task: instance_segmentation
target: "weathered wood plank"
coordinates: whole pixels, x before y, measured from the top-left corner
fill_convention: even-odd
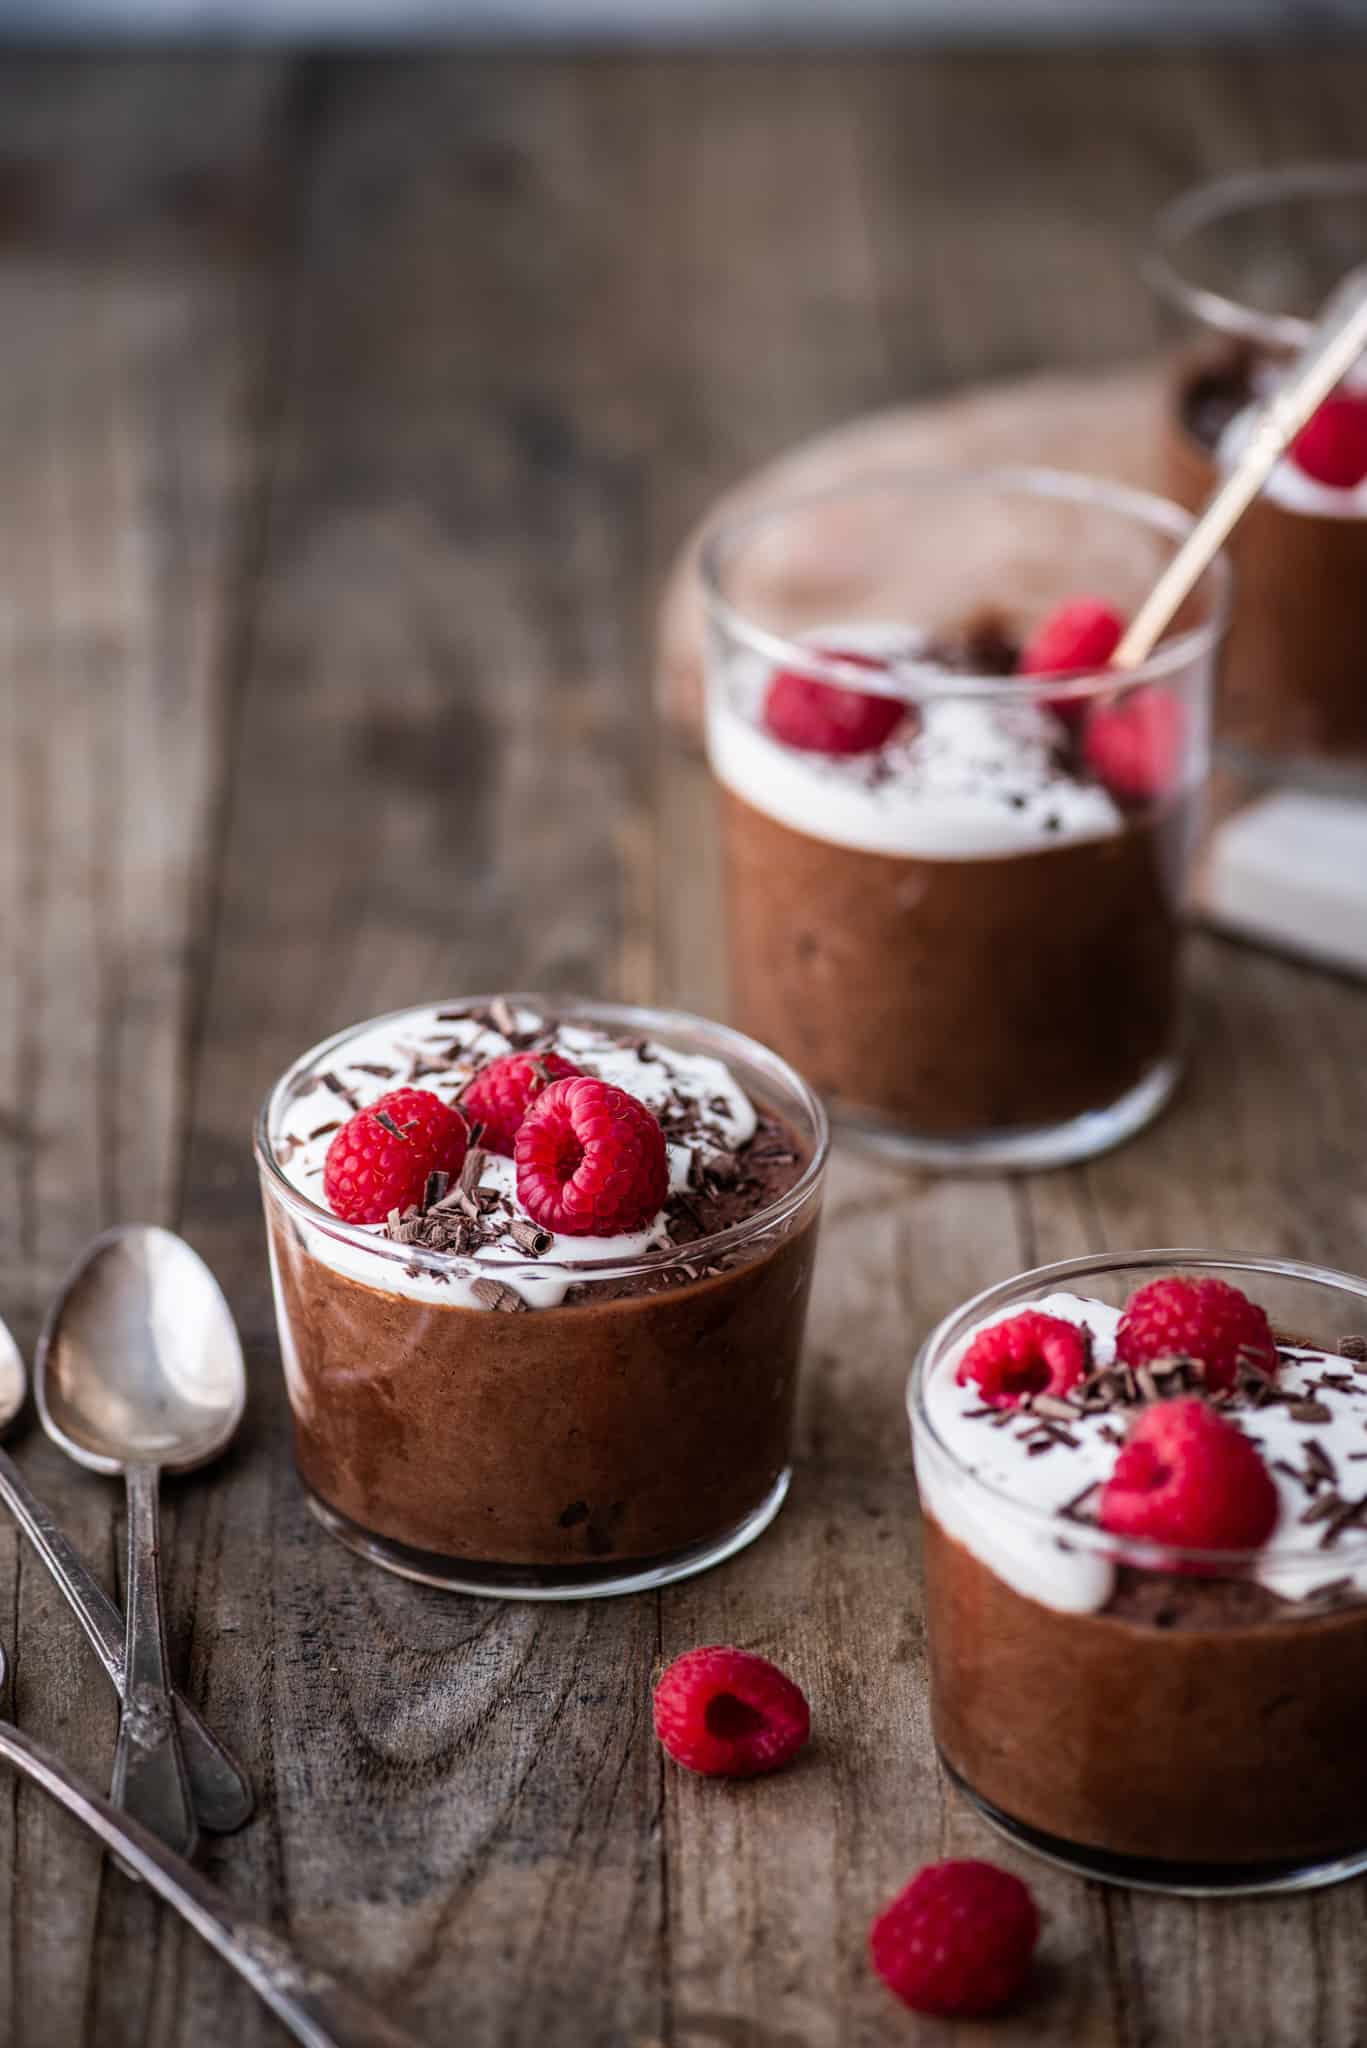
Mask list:
[[[278,65],[228,65],[218,77],[160,61],[99,69],[37,60],[9,66],[0,82],[8,204],[0,231],[0,444],[7,482],[0,506],[4,584],[0,852],[0,920],[11,944],[3,1015],[2,1309],[26,1346],[57,1277],[87,1236],[118,1216],[172,1217],[179,1184],[182,1110],[205,870],[220,779],[221,643],[236,564],[252,378],[242,283],[223,255],[203,248],[204,208],[238,233],[237,198],[258,174]],[[141,2035],[147,1985],[171,2000],[183,1936],[126,1885],[42,1795],[7,1785],[0,1806],[0,1857],[12,1886],[0,1965],[0,2038],[39,2044]],[[115,1730],[114,1698],[49,1580],[6,1530],[1,1561],[5,1648],[15,1656],[10,1710],[98,1782],[107,1782]],[[18,1455],[75,1540],[112,1579],[121,1519],[117,1488],[73,1470],[32,1431]],[[190,1643],[194,1533],[171,1504],[166,1523],[177,1643]],[[114,1924],[110,1953],[139,1954],[142,1970],[96,1969],[97,1930]],[[122,2028],[97,2017],[135,1979]]]
[[[622,857],[642,836],[648,712],[628,631],[638,600],[631,489],[613,435],[614,394],[570,400],[605,375],[597,340],[580,365],[570,351],[604,321],[604,283],[624,285],[613,211],[599,204],[594,112],[623,115],[615,95],[592,96],[573,68],[411,62],[342,69],[322,104],[315,172],[304,205],[276,501],[236,757],[234,806],[189,1156],[187,1223],[229,1285],[251,1340],[254,1437],[232,1499],[262,1533],[250,1550],[221,1525],[221,1569],[242,1603],[237,1659],[260,1676],[248,1749],[259,1754],[275,1840],[251,1865],[260,1896],[308,1951],[344,1970],[436,2038],[541,2044],[663,2035],[658,1764],[647,1712],[657,1619],[651,1601],[563,1609],[487,1607],[383,1580],[323,1540],[306,1514],[291,1474],[246,1131],[259,1097],[284,1062],[339,1023],[427,995],[542,983],[611,991],[622,982],[640,919]]]

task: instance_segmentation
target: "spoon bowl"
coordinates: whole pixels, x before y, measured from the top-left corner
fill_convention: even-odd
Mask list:
[[[40,1419],[48,1435],[77,1462],[99,1473],[123,1475],[127,1497],[127,1595],[123,1704],[112,1784],[113,1803],[126,1806],[161,1837],[191,1854],[198,1832],[170,1676],[160,1573],[159,1480],[162,1470],[187,1471],[207,1462],[228,1446],[245,1404],[245,1367],[233,1317],[212,1274],[187,1243],[157,1226],[128,1225],[98,1237],[67,1278],[50,1314],[38,1348],[35,1378]]]
[[[242,1419],[247,1383],[240,1341],[229,1306],[208,1267],[184,1240],[156,1226],[134,1225],[111,1230],[96,1240],[68,1278],[49,1316],[38,1351],[34,1385],[42,1426],[76,1461],[100,1473],[119,1474],[135,1463],[184,1472],[214,1459],[225,1447]],[[0,1419],[3,1414],[3,1362],[0,1358]]]

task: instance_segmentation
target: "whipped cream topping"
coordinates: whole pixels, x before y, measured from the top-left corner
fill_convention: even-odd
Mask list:
[[[1081,1412],[1062,1425],[1072,1444],[1056,1439],[1047,1452],[1029,1447],[1040,1433],[1039,1420],[1016,1410],[984,1415],[979,1389],[954,1381],[959,1362],[979,1331],[1030,1309],[1082,1326],[1091,1332],[1093,1369],[1113,1364],[1120,1310],[1097,1299],[1061,1292],[1004,1309],[985,1320],[939,1362],[924,1388],[925,1411],[955,1467],[913,1426],[917,1474],[923,1502],[943,1527],[1017,1592],[1059,1611],[1094,1612],[1106,1607],[1115,1586],[1115,1566],[1089,1537],[1070,1542],[1069,1509],[1109,1477],[1135,1409]],[[1367,1591],[1367,1544],[1358,1525],[1335,1534],[1335,1514],[1308,1526],[1303,1519],[1312,1502],[1334,1488],[1345,1504],[1367,1496],[1367,1372],[1340,1355],[1285,1345],[1272,1401],[1225,1410],[1260,1450],[1278,1490],[1279,1520],[1260,1553],[1256,1576],[1270,1591],[1287,1600],[1303,1600],[1346,1583]],[[1042,1528],[1002,1506],[977,1481],[1000,1490],[1025,1507],[1056,1518],[1057,1527]],[[1076,1510],[1079,1520],[1095,1516],[1094,1496]]]
[[[1313,516],[1343,519],[1367,518],[1367,478],[1351,489],[1334,487],[1309,475],[1288,455],[1281,456],[1263,487],[1263,495],[1290,511]],[[1259,408],[1281,380],[1283,372],[1280,366],[1264,360],[1254,367],[1251,400],[1229,422],[1221,434],[1215,452],[1217,466],[1224,472],[1233,468],[1248,443]],[[1367,394],[1367,371],[1360,367],[1343,384],[1360,396]]]
[[[555,1051],[580,1069],[639,1098],[660,1118],[666,1134],[670,1195],[646,1230],[611,1237],[567,1236],[538,1228],[517,1200],[514,1160],[481,1151],[478,1177],[467,1190],[478,1213],[482,1241],[433,1268],[424,1262],[376,1261],[364,1248],[330,1234],[322,1224],[296,1222],[310,1253],[339,1272],[407,1298],[471,1307],[542,1308],[560,1305],[577,1275],[566,1268],[586,1261],[628,1261],[669,1244],[680,1205],[749,1143],[758,1129],[757,1111],[723,1062],[645,1039],[622,1042],[603,1030],[498,1006],[478,1014],[447,1006],[424,1006],[358,1031],[338,1051],[331,1067],[321,1071],[286,1103],[271,1140],[283,1174],[297,1189],[322,1207],[325,1155],[340,1124],[394,1088],[413,1084],[453,1103],[479,1068],[514,1050]],[[387,1225],[354,1226],[384,1242]]]
[[[764,728],[761,708],[775,669],[759,656],[737,651],[708,689],[707,728],[710,762],[719,780],[743,800],[796,831],[850,848],[889,855],[947,860],[1005,856],[1064,842],[1109,837],[1122,829],[1121,812],[1104,788],[1069,771],[1063,760],[1068,735],[1060,719],[1026,697],[1012,698],[1010,680],[1003,681],[1001,698],[928,696],[879,750],[839,758],[787,747]],[[812,646],[911,658],[929,643],[901,627],[864,623],[826,627],[803,636]]]

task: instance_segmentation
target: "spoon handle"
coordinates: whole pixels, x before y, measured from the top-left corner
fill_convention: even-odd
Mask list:
[[[191,1855],[198,1837],[168,1678],[168,1657],[160,1587],[159,1475],[155,1467],[134,1463],[126,1467],[128,1555],[124,1693],[112,1782],[112,1797],[163,1840]]]
[[[17,1466],[5,1451],[0,1450],[0,1495],[41,1558],[78,1620],[121,1699],[124,1693],[125,1625],[123,1616],[42,1503],[31,1492]],[[175,1693],[174,1705],[196,1818],[202,1827],[214,1833],[231,1833],[245,1824],[253,1809],[253,1793],[244,1773],[182,1694]]]
[[[225,1895],[148,1831],[83,1784],[58,1758],[7,1722],[0,1719],[0,1756],[44,1789],[97,1836],[132,1871],[169,1904],[239,1973],[306,2048],[417,2048],[413,2038],[325,1972],[303,1963],[278,1936],[256,1921],[238,1912]]]

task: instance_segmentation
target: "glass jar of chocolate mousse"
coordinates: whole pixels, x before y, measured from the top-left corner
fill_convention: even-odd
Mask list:
[[[1121,679],[1105,665],[1121,631],[1189,530],[1189,515],[1160,499],[1088,478],[1043,470],[889,472],[752,509],[713,531],[702,556],[708,624],[707,743],[720,798],[734,1018],[802,1070],[846,1128],[912,1164],[1039,1168],[1085,1157],[1123,1140],[1155,1115],[1172,1092],[1182,1063],[1182,906],[1208,771],[1209,701],[1229,582],[1223,560],[1212,566],[1154,656]]]
[[[908,1392],[921,1509],[934,1733],[946,1771],[984,1816],[1023,1845],[1090,1878],[1194,1895],[1286,1890],[1324,1885],[1367,1869],[1367,1749],[1360,1736],[1367,1689],[1367,1281],[1307,1265],[1183,1249],[1070,1259],[990,1288],[944,1319],[919,1353]],[[1194,1547],[1153,1536],[1162,1528],[1242,1539]],[[1205,1319],[1190,1352],[1176,1348],[1181,1316]]]
[[[1367,787],[1367,366],[1364,362],[1298,439],[1230,540],[1238,587],[1217,711],[1217,734],[1234,764],[1259,776]],[[1196,509],[1241,449],[1252,410],[1274,388],[1336,282],[1367,259],[1367,162],[1297,165],[1229,177],[1185,193],[1159,217],[1147,268],[1154,287],[1188,330],[1174,363],[1164,418],[1163,456],[1167,487],[1179,502]]]
[[[344,1544],[401,1575],[461,1591],[537,1600],[641,1591],[708,1568],[752,1542],[775,1517],[789,1488],[791,1431],[827,1148],[826,1117],[811,1090],[779,1057],[727,1028],[679,1013],[517,994],[434,1003],[356,1025],[302,1055],[270,1092],[259,1118],[256,1146],[298,1469],[313,1513]],[[516,1146],[533,1114],[554,1134],[539,1199]],[[455,1144],[443,1172],[417,1154],[417,1179],[385,1210],[405,1166],[403,1144]],[[650,1142],[643,1159],[614,1155],[601,1118],[622,1113]],[[601,1234],[582,1234],[625,1198],[646,1206]],[[591,1208],[572,1218],[568,1199],[577,1189]]]

